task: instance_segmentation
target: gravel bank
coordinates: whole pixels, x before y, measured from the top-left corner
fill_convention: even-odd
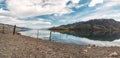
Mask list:
[[[60,43],[52,42],[47,41],[34,38],[33,38],[26,36],[20,35],[4,34],[0,33],[0,58],[120,58],[120,47],[100,47],[88,46],[84,46],[72,45],[64,44]]]

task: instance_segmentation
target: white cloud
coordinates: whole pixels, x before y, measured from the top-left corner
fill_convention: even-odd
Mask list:
[[[69,1],[71,1],[69,0],[7,0],[8,9],[9,9],[12,14],[17,16],[18,17],[24,18],[25,17],[31,17],[41,15],[58,14],[60,14],[61,15],[73,12],[71,9],[72,8],[70,8],[65,4]],[[71,0],[73,3],[74,4],[76,4],[80,1],[78,0]]]
[[[120,21],[119,17],[120,18],[119,14],[120,16],[120,10],[118,9],[114,9],[114,7],[119,7],[120,5],[120,0],[105,0],[105,3],[102,3],[104,4],[99,7],[96,7],[96,9],[91,11],[86,12],[89,13],[87,15],[82,17],[81,20],[82,21],[84,21],[92,19],[106,18],[110,19],[108,18],[110,18],[114,19],[118,21]]]
[[[88,3],[84,3],[86,4],[77,5],[76,8],[80,8],[84,6],[90,4]]]
[[[119,15],[120,15],[119,11],[113,10],[109,11],[105,10],[104,12],[102,11],[97,11],[93,13],[88,15],[81,18],[81,21],[87,21],[91,19],[103,19],[101,18],[110,19],[114,19],[118,21],[120,21],[119,17],[120,19]]]
[[[97,11],[104,10],[108,10],[106,11],[113,9],[112,7],[120,6],[120,0],[105,0],[104,2],[106,3],[103,3],[101,7],[97,7],[96,9]]]
[[[46,28],[51,27],[51,23],[49,22],[45,22],[44,19],[34,19],[31,21],[25,20],[27,21],[21,20],[19,20],[19,18],[24,19],[24,18],[37,16],[44,15],[54,14],[58,16],[59,15],[68,14],[72,12],[75,12],[70,8],[75,7],[78,5],[78,4],[80,0],[6,0],[7,8],[8,9],[10,10],[5,10],[1,8],[0,11],[0,23],[4,23],[8,24],[15,25],[15,24],[22,27],[26,27],[39,28]],[[65,4],[69,2],[70,1],[72,2],[71,5],[69,5]],[[0,0],[0,1],[4,1],[2,0]],[[41,27],[38,27],[39,26]]]
[[[74,3],[79,3],[80,0],[69,0],[72,1]]]
[[[0,14],[10,14],[9,11],[3,10],[1,7],[0,9]]]
[[[99,3],[103,3],[103,0],[92,0],[89,5],[89,7],[92,7]]]
[[[80,0],[7,0],[7,8],[10,10],[8,11],[1,9],[0,10],[0,14],[4,14],[7,18],[4,20],[10,19],[9,20],[12,22],[10,23],[17,24],[16,22],[18,22],[20,26],[21,23],[23,27],[23,25],[24,25],[28,27],[28,24],[30,27],[30,25],[34,27],[34,25],[38,25],[36,27],[39,25],[43,25],[42,27],[45,27],[47,26],[44,26],[44,22],[46,24],[48,24],[48,26],[52,24],[50,22],[46,22],[42,19],[43,20],[39,20],[33,19],[33,21],[27,21],[19,20],[16,18],[21,18],[32,17],[36,16],[45,15],[53,14],[57,16],[59,15],[68,14],[72,12],[75,12],[70,8],[74,7],[79,8],[84,6],[87,5],[90,6],[87,8],[92,7],[99,3],[102,3],[102,5],[98,7],[95,8],[97,9],[89,10],[85,9],[88,11],[82,12],[81,12],[78,14],[72,17],[68,16],[68,19],[74,19],[72,20],[68,20],[71,21],[75,21],[73,22],[78,21],[75,19],[79,19],[80,21],[80,19],[85,21],[90,19],[99,18],[113,18],[118,19],[119,17],[120,19],[119,14],[120,11],[116,10],[111,10],[111,7],[118,6],[120,5],[120,1],[119,3],[120,0],[104,0],[104,2],[103,4],[103,0],[91,0],[90,4],[88,5],[88,3],[83,4],[79,5],[78,4]],[[73,2],[71,3],[73,4],[67,5],[65,4],[69,1]],[[65,22],[65,20],[60,20],[63,22]],[[67,20],[66,20],[67,22],[69,21]],[[0,22],[2,21],[1,19]],[[6,23],[5,21],[3,22]],[[62,15],[61,17],[63,17]],[[82,16],[83,15],[85,16]]]
[[[24,20],[20,20],[16,18],[7,16],[0,16],[0,23],[3,23],[12,25],[16,25],[20,27],[27,27],[37,29],[43,28],[47,28],[51,27],[51,23],[49,22],[45,22],[44,19],[40,19],[42,18],[36,20],[28,21]]]
[[[27,27],[36,29],[39,28],[37,29],[43,28],[47,28],[51,27],[51,23],[49,22],[43,21],[46,19],[38,18],[40,19],[36,18],[38,19],[34,18],[33,20],[21,20],[17,18],[20,18],[13,15],[11,15],[11,13],[9,11],[5,10],[4,11],[1,7],[0,9],[0,23],[8,24],[12,25],[16,25],[20,27]]]

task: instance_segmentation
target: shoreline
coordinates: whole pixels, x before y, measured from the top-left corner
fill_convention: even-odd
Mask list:
[[[120,47],[120,45],[118,44],[112,44],[114,45],[110,44],[112,45],[106,44],[101,44],[103,43],[96,44],[92,44],[92,42],[87,44],[82,45],[80,44],[72,43],[60,42],[59,41],[56,43],[61,43],[70,45],[74,45],[85,46],[93,46],[106,47],[112,47],[116,46]],[[55,42],[57,42],[53,40],[53,41],[51,40],[53,39],[50,40],[49,38],[45,39],[43,38],[41,39],[39,36],[37,36],[37,32],[34,36],[30,35],[32,36],[28,35],[26,35],[26,33],[22,32],[24,33],[21,32],[17,32],[21,34],[20,35],[26,36],[30,37],[35,38],[39,37],[38,39],[49,41],[51,42]],[[106,42],[107,42],[107,41],[106,40]]]
[[[22,35],[16,35],[18,34],[13,35],[9,33],[5,33],[5,34],[0,33],[0,58],[11,58],[9,57],[14,58],[107,58],[105,57],[109,58],[111,57],[120,58],[120,47],[115,46],[113,47],[108,47],[92,46],[83,46],[79,45],[67,44],[57,42],[53,42],[45,40],[34,38],[28,36]]]
[[[21,33],[17,35],[28,37],[32,38],[36,40],[42,40],[48,42],[60,44],[67,45],[80,46],[93,47],[120,47],[120,46],[105,46],[93,45],[87,44],[89,45],[85,45],[73,44],[65,43],[52,41],[48,40],[44,40],[40,38],[27,36],[26,35],[22,35]],[[18,33],[19,33],[19,32],[18,31]]]

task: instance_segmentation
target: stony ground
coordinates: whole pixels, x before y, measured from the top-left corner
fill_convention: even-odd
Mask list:
[[[64,44],[60,43],[52,42],[47,41],[38,39],[25,36],[19,35],[13,35],[9,33],[5,33],[5,34],[0,33],[0,58],[120,58],[120,47],[102,47],[88,46],[84,46],[72,45]]]

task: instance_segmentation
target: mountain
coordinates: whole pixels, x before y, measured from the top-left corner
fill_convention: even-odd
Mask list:
[[[59,27],[53,27],[49,29],[52,30],[73,30],[86,31],[94,31],[92,32],[97,31],[105,31],[103,32],[107,31],[111,32],[112,31],[120,31],[120,22],[118,21],[113,20],[115,19],[93,19],[88,21],[82,22],[77,22],[72,24],[57,26]]]

